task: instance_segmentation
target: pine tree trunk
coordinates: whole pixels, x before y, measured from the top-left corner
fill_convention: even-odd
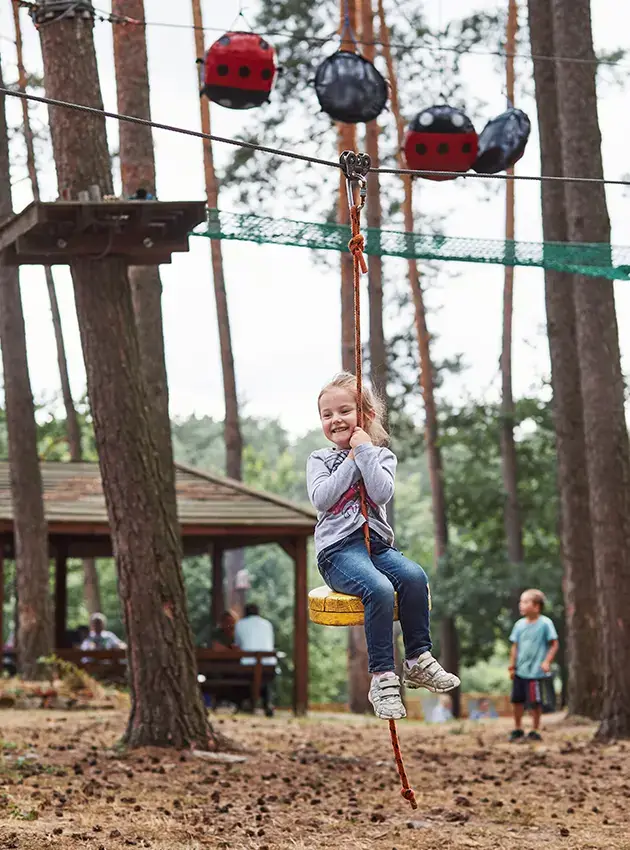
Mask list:
[[[368,263],[369,320],[370,378],[372,387],[385,402],[387,396],[387,359],[383,319],[383,261],[381,256],[369,256]],[[367,227],[381,229],[382,215],[379,174],[371,173],[367,182],[367,193],[365,215]],[[374,13],[371,0],[361,0],[361,31],[364,57],[371,62],[375,60]],[[380,131],[378,123],[375,119],[365,125],[365,151],[370,157],[373,168],[379,166],[379,137]]]
[[[99,577],[95,559],[90,558],[88,559],[83,559],[83,580],[84,598],[87,609],[90,616],[95,613],[102,612],[102,603]]]
[[[44,269],[51,310],[52,321],[55,338],[62,395],[66,417],[66,431],[69,451],[71,459],[76,462],[82,459],[81,433],[77,414],[71,392],[61,318],[51,266],[45,266]]]
[[[368,659],[365,632],[362,625],[348,628],[348,656],[349,702],[350,710],[355,713],[364,713],[372,711],[367,697],[371,678],[368,671]],[[353,260],[350,252],[341,252],[341,348],[342,370],[355,374],[353,268]],[[337,126],[338,153],[348,150],[357,151],[357,139],[356,126],[339,122]],[[340,170],[337,220],[339,224],[349,225],[350,221],[346,179]],[[341,25],[343,29],[343,38],[341,49],[355,51],[355,46],[345,25],[346,11],[345,0],[341,0],[340,7]],[[347,13],[353,33],[357,33],[357,9],[356,0],[348,0]]]
[[[104,490],[118,572],[119,588],[129,646],[131,712],[125,739],[130,746],[206,746],[211,735],[198,687],[192,635],[188,619],[181,567],[181,549],[174,489],[165,475],[151,432],[129,281],[123,260],[103,257],[97,261],[79,258],[71,265],[77,314]],[[102,108],[93,37],[93,21],[80,18],[58,18],[39,28],[48,96]],[[72,196],[96,183],[104,195],[112,192],[112,186],[104,118],[54,108],[49,113],[59,189],[68,189]]]
[[[556,437],[557,471],[560,502],[560,535],[564,577],[563,584],[567,627],[568,707],[570,713],[595,719],[599,718],[602,704],[601,658],[597,624],[597,593],[594,574],[593,549],[585,450],[584,427],[577,344],[573,278],[566,273],[545,270],[545,287],[548,337],[550,350],[554,424]],[[546,60],[536,60],[534,66],[542,170],[545,175],[562,176],[562,155],[558,144],[559,128],[555,64]],[[567,242],[567,225],[564,186],[544,181],[541,185],[544,240],[551,242]],[[529,0],[529,27],[532,54],[551,57],[557,52],[554,43],[550,0]]]
[[[512,339],[514,266],[504,266],[503,330],[501,362],[502,391],[501,410],[502,417],[501,430],[501,451],[503,482],[505,495],[504,518],[508,558],[512,565],[517,568],[524,561],[522,526],[518,492],[517,458],[514,437],[515,411],[512,386]],[[510,103],[515,103],[514,56],[518,23],[518,13],[516,0],[509,0],[506,45],[506,72],[507,98]],[[513,241],[515,237],[515,185],[513,180],[506,180],[506,241]],[[513,174],[515,169],[511,168],[508,173]]]
[[[159,460],[164,466],[163,475],[172,479],[174,487],[174,471],[161,303],[162,285],[158,266],[129,267],[129,274],[144,378],[147,392],[150,423],[158,449]],[[151,119],[146,33],[145,27],[137,25],[129,26],[114,25],[113,30],[114,57],[119,113]],[[120,121],[120,160],[123,195],[130,197],[140,188],[156,196],[155,160],[152,133],[149,127]],[[124,15],[144,21],[144,0],[114,0],[111,11],[115,15]]]
[[[241,430],[234,358],[222,252],[221,240],[210,240],[210,246],[221,360],[225,406],[224,437],[226,452],[226,475],[236,480],[242,480],[242,464],[243,442]],[[230,550],[225,553],[224,564],[226,575],[226,604],[228,608],[238,607],[238,601],[234,586],[236,575],[245,566],[244,550]],[[216,209],[219,205],[219,182],[215,173],[212,141],[203,141],[205,186],[209,209]],[[198,60],[204,57],[204,37],[202,13],[200,0],[192,0],[193,22],[195,29],[195,48]],[[201,129],[203,133],[211,134],[211,116],[209,100],[204,96],[200,96]]]
[[[55,339],[62,396],[66,417],[66,431],[69,451],[72,462],[82,461],[82,448],[81,433],[78,418],[71,391],[62,324],[54,280],[51,267],[44,266],[45,278],[50,304],[52,321]],[[40,194],[34,147],[34,138],[29,116],[28,101],[22,100],[23,127],[27,159],[27,166],[34,200],[39,201]],[[85,599],[90,614],[100,611],[100,591],[94,559],[83,560]],[[15,31],[19,89],[25,93],[27,80],[23,57],[19,0],[13,0],[12,5]]]
[[[439,431],[434,389],[435,383],[424,299],[417,262],[408,260],[408,276],[413,299],[415,325],[419,351],[420,371],[420,380],[425,410],[425,437],[432,501],[435,563],[444,570],[448,568],[448,518],[441,452],[439,444]],[[398,149],[398,163],[401,168],[406,167],[403,158],[403,150],[405,126],[400,109],[396,74],[389,41],[389,33],[385,17],[383,0],[378,0],[378,9],[380,28],[380,37],[386,62],[390,85],[391,106],[396,122]],[[443,616],[441,623],[441,656],[443,664],[448,671],[459,674],[459,645],[455,617]],[[404,190],[403,205],[404,229],[408,232],[414,232],[413,194],[411,177],[407,175],[402,177]],[[460,690],[451,692],[453,715],[459,718],[461,706]]]
[[[45,278],[50,304],[62,393],[66,417],[66,427],[69,451],[73,461],[80,461],[82,456],[80,428],[71,392],[61,318],[51,266],[44,266]],[[28,101],[22,100],[23,129],[27,158],[27,168],[34,200],[39,202],[40,194],[34,145],[34,138],[29,116]],[[20,91],[26,92],[27,77],[23,60],[22,38],[19,0],[12,1],[15,31],[18,74],[18,84]]]
[[[224,392],[225,412],[226,471],[228,476],[236,480],[242,480],[242,456],[243,444],[240,426],[239,411],[234,361],[221,244],[220,240],[211,240],[210,244],[221,358]],[[214,167],[212,142],[206,139],[203,143],[204,171],[208,206],[212,209],[218,208],[219,194],[219,186]],[[203,23],[200,0],[192,0],[193,20],[195,28],[195,47],[198,60],[204,57]],[[207,134],[211,134],[211,119],[209,102],[205,96],[200,96],[201,130]]]
[[[0,261],[0,342],[2,354],[16,558],[17,595],[19,610],[19,631],[17,635],[18,669],[23,678],[34,679],[39,677],[38,658],[50,654],[53,646],[49,570],[48,535],[44,512],[42,482],[38,453],[34,405],[28,369],[25,328],[17,268],[5,266]],[[0,221],[12,214],[8,137],[4,96],[0,96]],[[0,66],[0,86],[4,85]]]
[[[630,510],[628,484],[630,477],[630,454],[624,410],[624,383],[620,360],[619,342],[612,281],[592,279],[576,275],[574,297],[583,407],[587,471],[602,654],[603,706],[598,736],[601,740],[630,737],[630,642],[628,638],[628,620],[630,609]],[[597,114],[596,65],[588,0],[552,0],[555,53],[588,61],[557,63],[556,73],[561,142],[564,175],[602,178],[601,137]],[[567,217],[567,235],[570,242],[610,242],[610,226],[604,186],[599,184],[566,183],[565,190]]]
[[[341,255],[341,349],[342,369],[355,374],[354,323],[353,275],[353,261],[351,253],[343,251]],[[352,33],[357,33],[357,0],[340,0],[340,22],[342,34],[340,49],[352,52],[356,50],[354,43],[348,30],[348,24],[352,29]],[[357,151],[357,138],[356,125],[337,122],[338,155],[340,155],[346,150]],[[339,224],[349,226],[350,220],[346,178],[340,170],[339,177],[338,211],[337,220]]]

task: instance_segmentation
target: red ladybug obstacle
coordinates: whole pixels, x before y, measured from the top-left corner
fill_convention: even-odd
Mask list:
[[[404,144],[404,153],[408,167],[413,170],[464,172],[468,171],[476,161],[478,148],[478,137],[472,122],[462,110],[446,105],[440,105],[431,107],[419,113],[410,125]],[[451,176],[423,174],[424,178],[439,181],[455,179]]]
[[[206,55],[203,93],[212,101],[230,109],[247,109],[259,106],[268,101],[277,72],[276,58],[274,49],[265,39],[253,33],[243,32],[228,32],[216,41],[209,49]]]

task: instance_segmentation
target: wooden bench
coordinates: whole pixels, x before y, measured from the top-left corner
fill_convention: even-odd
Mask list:
[[[275,677],[276,664],[263,664],[263,659],[277,657],[278,653],[272,651],[262,652],[231,650],[219,651],[202,648],[196,648],[198,679],[202,692],[212,697],[229,699],[240,705],[246,699],[250,699],[255,707],[260,699],[262,686],[270,683]],[[55,653],[58,657],[74,664],[96,679],[120,685],[127,684],[127,666],[126,651],[118,649],[106,650],[85,650],[75,649],[58,649]],[[241,658],[255,659],[255,663],[241,664]]]
[[[264,664],[263,659],[276,658],[281,654],[274,651],[258,652],[234,650],[219,651],[201,648],[196,648],[198,672],[202,692],[216,699],[227,699],[241,705],[244,700],[249,699],[254,707],[259,703],[263,685],[269,685],[275,678],[276,664]],[[255,659],[255,663],[241,664],[241,658]]]
[[[276,664],[263,664],[263,659],[282,656],[281,652],[269,651],[262,652],[231,650],[219,651],[196,647],[198,679],[202,692],[216,699],[228,699],[240,705],[244,700],[249,699],[255,707],[260,700],[262,687],[271,683],[275,677]],[[128,672],[126,651],[121,649],[95,650],[72,649],[55,649],[55,655],[59,658],[74,664],[98,680],[124,686],[128,684]],[[3,666],[7,669],[15,664],[15,651],[4,650],[3,655]],[[241,664],[242,658],[255,659],[255,663]]]

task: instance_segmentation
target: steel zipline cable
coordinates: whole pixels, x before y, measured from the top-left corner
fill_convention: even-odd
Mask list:
[[[204,133],[193,129],[184,128],[134,116],[125,115],[81,104],[68,102],[0,87],[0,95],[24,99],[55,107],[78,111],[106,118],[147,126],[152,128],[238,147],[271,155],[339,169],[339,162],[241,140]],[[401,176],[405,175],[421,177],[427,175],[467,179],[492,179],[537,182],[555,182],[612,185],[630,187],[630,179],[611,179],[592,177],[536,175],[480,174],[473,172],[429,171],[380,167],[369,169],[374,173],[396,175]]]

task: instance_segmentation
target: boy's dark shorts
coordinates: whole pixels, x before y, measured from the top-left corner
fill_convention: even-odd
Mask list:
[[[515,675],[513,681],[511,700],[512,704],[524,704],[526,708],[530,708],[541,707],[549,702],[549,694],[550,678],[534,679],[525,679]]]

